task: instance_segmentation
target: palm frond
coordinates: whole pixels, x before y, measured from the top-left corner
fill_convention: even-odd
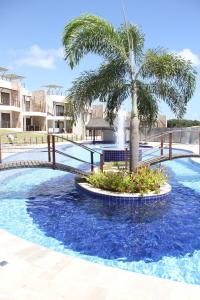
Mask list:
[[[107,93],[105,98],[106,106],[106,118],[109,122],[112,125],[115,118],[120,107],[124,100],[126,100],[130,94],[130,89],[129,85],[121,84],[120,85],[115,87],[115,88],[108,93]]]
[[[189,99],[185,98],[184,96],[179,89],[173,86],[169,83],[160,81],[158,81],[148,85],[148,86],[151,91],[157,98],[166,102],[174,114],[179,118],[183,116],[186,111],[187,104]]]
[[[151,91],[148,86],[141,82],[138,82],[137,85],[138,86],[137,91],[138,99],[137,103],[138,109],[138,113],[141,125],[151,128],[155,123],[157,119],[159,109],[158,106],[158,98],[156,98],[154,94]]]
[[[129,56],[130,48],[133,47],[135,62],[137,64],[140,62],[142,57],[144,44],[144,35],[141,30],[137,25],[134,25],[129,23],[127,24],[122,24],[119,29],[118,31],[120,38],[121,38],[125,48],[127,55],[128,56]]]
[[[191,98],[194,92],[196,83],[196,72],[189,61],[187,61],[175,54],[169,53],[162,49],[152,50],[147,51],[144,62],[140,70],[140,74],[142,78],[148,80],[150,86],[152,91],[156,96],[165,101],[176,115],[181,116],[184,114],[188,102]]]
[[[157,50],[151,50],[147,51],[146,57],[143,65],[141,69],[141,74],[144,79],[148,78],[149,79],[156,79],[162,81],[167,81],[168,83],[177,87],[186,99],[191,98],[195,87],[196,77],[196,72],[189,61],[187,61],[175,54],[169,53],[162,49]]]
[[[113,26],[108,22],[103,19],[93,15],[83,15],[78,17],[67,24],[64,31],[63,39],[63,43],[65,50],[65,60],[68,60],[71,68],[77,65],[83,56],[90,52],[101,55],[107,59],[113,59],[117,57],[125,57],[126,55],[125,50],[123,44],[120,39],[118,34],[115,30]]]
[[[119,60],[115,60],[110,62],[106,64],[102,64],[99,69],[93,71],[89,71],[82,73],[80,77],[75,80],[72,84],[72,86],[69,90],[68,96],[72,99],[76,108],[77,115],[83,107],[89,105],[98,98],[102,102],[106,102],[108,95],[113,92],[117,88],[126,85],[126,66],[123,61]]]

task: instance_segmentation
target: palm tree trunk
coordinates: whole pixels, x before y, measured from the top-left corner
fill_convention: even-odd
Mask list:
[[[136,83],[133,84],[132,97],[132,108],[130,120],[130,164],[130,172],[135,172],[137,168],[139,159],[139,122],[137,110],[137,90]]]

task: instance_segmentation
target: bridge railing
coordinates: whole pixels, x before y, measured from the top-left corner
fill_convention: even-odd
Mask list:
[[[90,165],[90,169],[92,173],[94,171],[94,167],[97,166],[94,162],[94,154],[98,154],[100,158],[100,170],[104,171],[103,170],[103,163],[104,165],[103,158],[103,154],[81,143],[78,143],[74,141],[67,138],[61,137],[57,135],[50,135],[50,133],[47,137],[48,151],[48,161],[53,163],[54,166],[56,163],[56,153],[63,156],[68,157],[77,161],[85,163]],[[60,138],[62,141],[66,141],[75,145],[78,147],[87,151],[90,153],[90,162],[86,161],[82,159],[66,153],[57,149],[56,148],[56,137],[58,142]]]
[[[147,150],[144,150],[142,155],[143,161],[148,160],[152,158],[151,156],[157,156],[154,154],[157,154],[158,159],[159,157],[168,156],[168,159],[171,160],[173,156],[173,150],[174,152],[173,146],[174,142],[173,141],[173,134],[178,131],[182,131],[180,130],[174,130],[176,131],[171,130],[169,131],[168,131],[158,135],[155,135],[149,138],[149,141],[156,139],[159,140],[158,145]],[[198,153],[200,156],[200,130],[198,133]],[[184,151],[187,149],[183,150],[185,149],[181,150],[179,151]],[[166,151],[163,150],[167,150],[167,154]]]
[[[31,144],[23,144],[13,141],[9,143],[5,142],[5,137],[0,136],[0,163],[2,163],[2,158],[8,154],[12,154],[19,153],[18,158],[22,161],[27,155],[27,160],[29,159],[27,154],[23,154],[31,152],[32,161],[39,158],[37,157],[43,157],[43,160],[47,160],[55,166],[56,162],[56,152],[60,156],[68,157],[68,158],[72,159],[77,162],[81,162],[85,164],[90,165],[91,172],[93,172],[95,167],[99,164],[95,164],[94,157],[95,154],[99,156],[100,166],[100,169],[103,170],[103,157],[102,153],[101,153],[96,150],[91,148],[84,144],[76,142],[77,141],[72,140],[67,137],[60,136],[58,135],[48,134],[45,136],[43,135],[42,141],[46,140],[46,146],[44,143],[36,144],[37,143]],[[69,154],[56,147],[58,142],[59,146],[60,145],[67,142],[75,146],[88,152],[90,156],[88,161],[83,159],[78,155],[71,153]],[[44,156],[48,155],[48,159]],[[14,156],[13,158],[15,161],[16,159]],[[41,155],[38,153],[42,153]],[[46,148],[47,145],[47,150]]]

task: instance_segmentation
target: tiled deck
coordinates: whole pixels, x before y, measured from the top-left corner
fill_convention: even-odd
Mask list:
[[[76,258],[67,256],[24,240],[2,230],[0,230],[0,261],[6,261],[9,263],[0,267],[0,300],[59,300],[63,299],[72,300],[129,300],[180,300],[196,300],[200,299],[200,286],[190,285],[129,272],[93,263]]]

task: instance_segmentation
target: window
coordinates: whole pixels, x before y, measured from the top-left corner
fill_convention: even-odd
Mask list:
[[[9,93],[1,92],[1,104],[4,105],[10,105],[10,94]]]
[[[64,105],[56,105],[56,116],[64,116]]]
[[[25,101],[25,111],[30,111],[30,101]]]
[[[1,128],[10,128],[10,114],[8,113],[2,113],[1,116]]]

